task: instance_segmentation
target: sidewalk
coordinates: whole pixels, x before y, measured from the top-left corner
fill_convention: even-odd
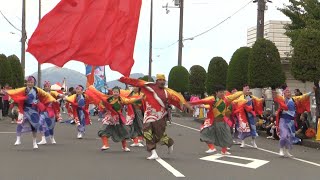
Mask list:
[[[303,146],[311,148],[320,149],[320,141],[316,141],[313,137],[313,139],[304,139],[302,142],[301,146]],[[259,136],[266,138],[267,136],[266,132],[264,131],[258,131]],[[199,123],[203,123],[203,120],[205,119],[195,119],[193,120]]]

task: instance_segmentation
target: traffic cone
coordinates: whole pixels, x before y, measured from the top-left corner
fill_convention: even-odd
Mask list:
[[[318,118],[317,131],[316,137],[316,141],[320,141],[320,118]]]

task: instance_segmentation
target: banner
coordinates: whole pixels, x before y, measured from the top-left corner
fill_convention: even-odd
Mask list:
[[[88,88],[90,85],[94,85],[94,86],[97,90],[102,91],[104,90],[104,86],[106,85],[105,78],[105,67],[103,66],[97,66],[85,65],[86,69],[87,85]]]

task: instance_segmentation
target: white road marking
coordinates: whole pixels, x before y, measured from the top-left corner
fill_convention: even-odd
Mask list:
[[[15,132],[0,132],[0,134],[13,134],[17,132]]]
[[[313,162],[305,160],[298,158],[290,158],[295,160],[298,161],[303,162],[309,164],[320,167],[320,164]],[[199,133],[200,130],[180,124],[172,122],[172,124],[173,124],[183,127],[196,131],[198,131]],[[260,148],[256,148],[259,150],[273,154],[279,155],[279,153],[277,152],[271,151],[266,149]],[[246,144],[246,146],[253,147],[253,146]]]
[[[237,156],[227,155],[216,154],[212,155],[201,158],[199,159],[209,161],[222,163],[237,166],[244,167],[253,169],[257,169],[259,167],[264,165],[268,163],[269,161],[257,159],[250,158]],[[246,164],[233,162],[222,160],[218,159],[222,157],[228,157],[238,159],[246,160],[251,162]]]
[[[155,160],[159,163],[170,172],[176,177],[185,177],[184,175],[174,168],[169,164],[162,159],[160,158],[159,158]]]
[[[173,122],[171,123],[174,124],[178,126],[184,127],[192,130],[199,131],[201,130],[194,128],[190,127],[180,124]]]

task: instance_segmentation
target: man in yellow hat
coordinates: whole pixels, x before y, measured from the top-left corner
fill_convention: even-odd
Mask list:
[[[192,109],[186,102],[182,95],[170,89],[165,87],[166,81],[164,74],[156,74],[156,83],[147,82],[138,79],[134,79],[127,77],[123,77],[119,80],[124,83],[132,85],[136,87],[140,87],[142,91],[145,95],[146,107],[144,117],[143,134],[146,141],[147,150],[152,153],[147,159],[151,160],[153,159],[157,159],[158,157],[156,150],[156,144],[160,142],[168,146],[168,153],[172,153],[174,143],[173,139],[168,136],[165,131],[166,129],[166,125],[168,109],[169,105],[173,105],[182,110],[185,107]]]

